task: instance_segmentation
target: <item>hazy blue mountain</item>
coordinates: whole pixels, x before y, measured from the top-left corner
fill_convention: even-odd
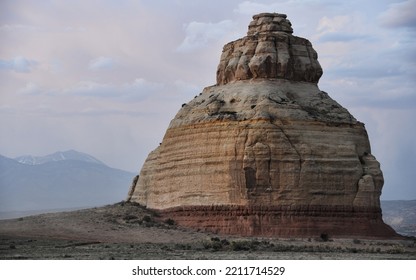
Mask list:
[[[36,165],[54,161],[73,160],[77,160],[87,162],[95,163],[105,165],[105,164],[97,159],[90,155],[73,150],[69,150],[63,152],[59,151],[49,155],[43,156],[35,156],[27,155],[18,157],[14,159],[20,163],[32,165]]]
[[[393,201],[381,201],[381,205],[383,213],[383,220],[388,224],[394,228],[397,232],[403,235],[416,236],[416,200],[395,200]]]
[[[100,161],[89,155],[72,150],[64,152],[59,152],[43,157],[24,156],[12,159],[0,155],[0,212],[56,209],[95,206],[118,202],[125,198],[129,187],[135,174],[125,171],[109,167]]]

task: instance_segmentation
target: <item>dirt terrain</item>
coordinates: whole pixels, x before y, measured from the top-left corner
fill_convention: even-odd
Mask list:
[[[173,220],[165,220],[154,213],[135,204],[122,202],[113,205],[69,212],[53,213],[0,221],[0,259],[416,259],[416,240],[412,238],[397,240],[335,239],[328,236],[301,239],[247,238],[218,235],[211,233],[201,232],[176,226]]]

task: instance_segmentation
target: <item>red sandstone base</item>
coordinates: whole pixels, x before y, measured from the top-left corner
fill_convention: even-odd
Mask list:
[[[224,234],[247,236],[282,237],[318,237],[324,234],[330,237],[356,237],[379,238],[396,238],[401,237],[392,228],[383,222],[380,208],[360,207],[318,206],[275,206],[271,207],[253,206],[242,206],[217,205],[213,206],[196,206],[178,207],[157,211],[165,218],[171,218],[179,225]]]

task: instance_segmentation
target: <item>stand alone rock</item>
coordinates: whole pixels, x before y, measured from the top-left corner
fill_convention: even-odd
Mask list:
[[[343,107],[318,88],[317,84],[323,72],[311,43],[306,39],[294,36],[290,21],[282,14],[268,13],[253,16],[247,37],[225,44],[217,72],[217,84],[204,89],[200,95],[182,107],[170,124],[160,146],[149,155],[142,168],[138,180],[131,186],[127,200],[139,203],[173,219],[181,225],[223,233],[250,236],[309,237],[324,234],[330,236],[394,237],[396,233],[382,221],[380,202],[383,177],[379,164],[371,152],[369,140],[364,124],[358,121]]]

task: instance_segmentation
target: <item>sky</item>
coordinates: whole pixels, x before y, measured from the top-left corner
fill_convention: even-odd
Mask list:
[[[215,84],[215,75],[223,45],[244,36],[252,15],[262,12],[275,12],[287,14],[296,35],[310,40],[318,54],[324,73],[318,86],[346,108],[360,121],[365,123],[370,139],[373,153],[381,164],[385,180],[382,199],[416,199],[416,35],[416,0],[320,0],[243,1],[239,0],[175,0],[169,1],[147,0],[96,0],[48,1],[0,0],[0,154],[11,158],[28,154],[37,156],[73,149],[90,154],[115,168],[138,172],[149,152],[159,145],[170,122],[183,104],[189,101],[206,87]]]

